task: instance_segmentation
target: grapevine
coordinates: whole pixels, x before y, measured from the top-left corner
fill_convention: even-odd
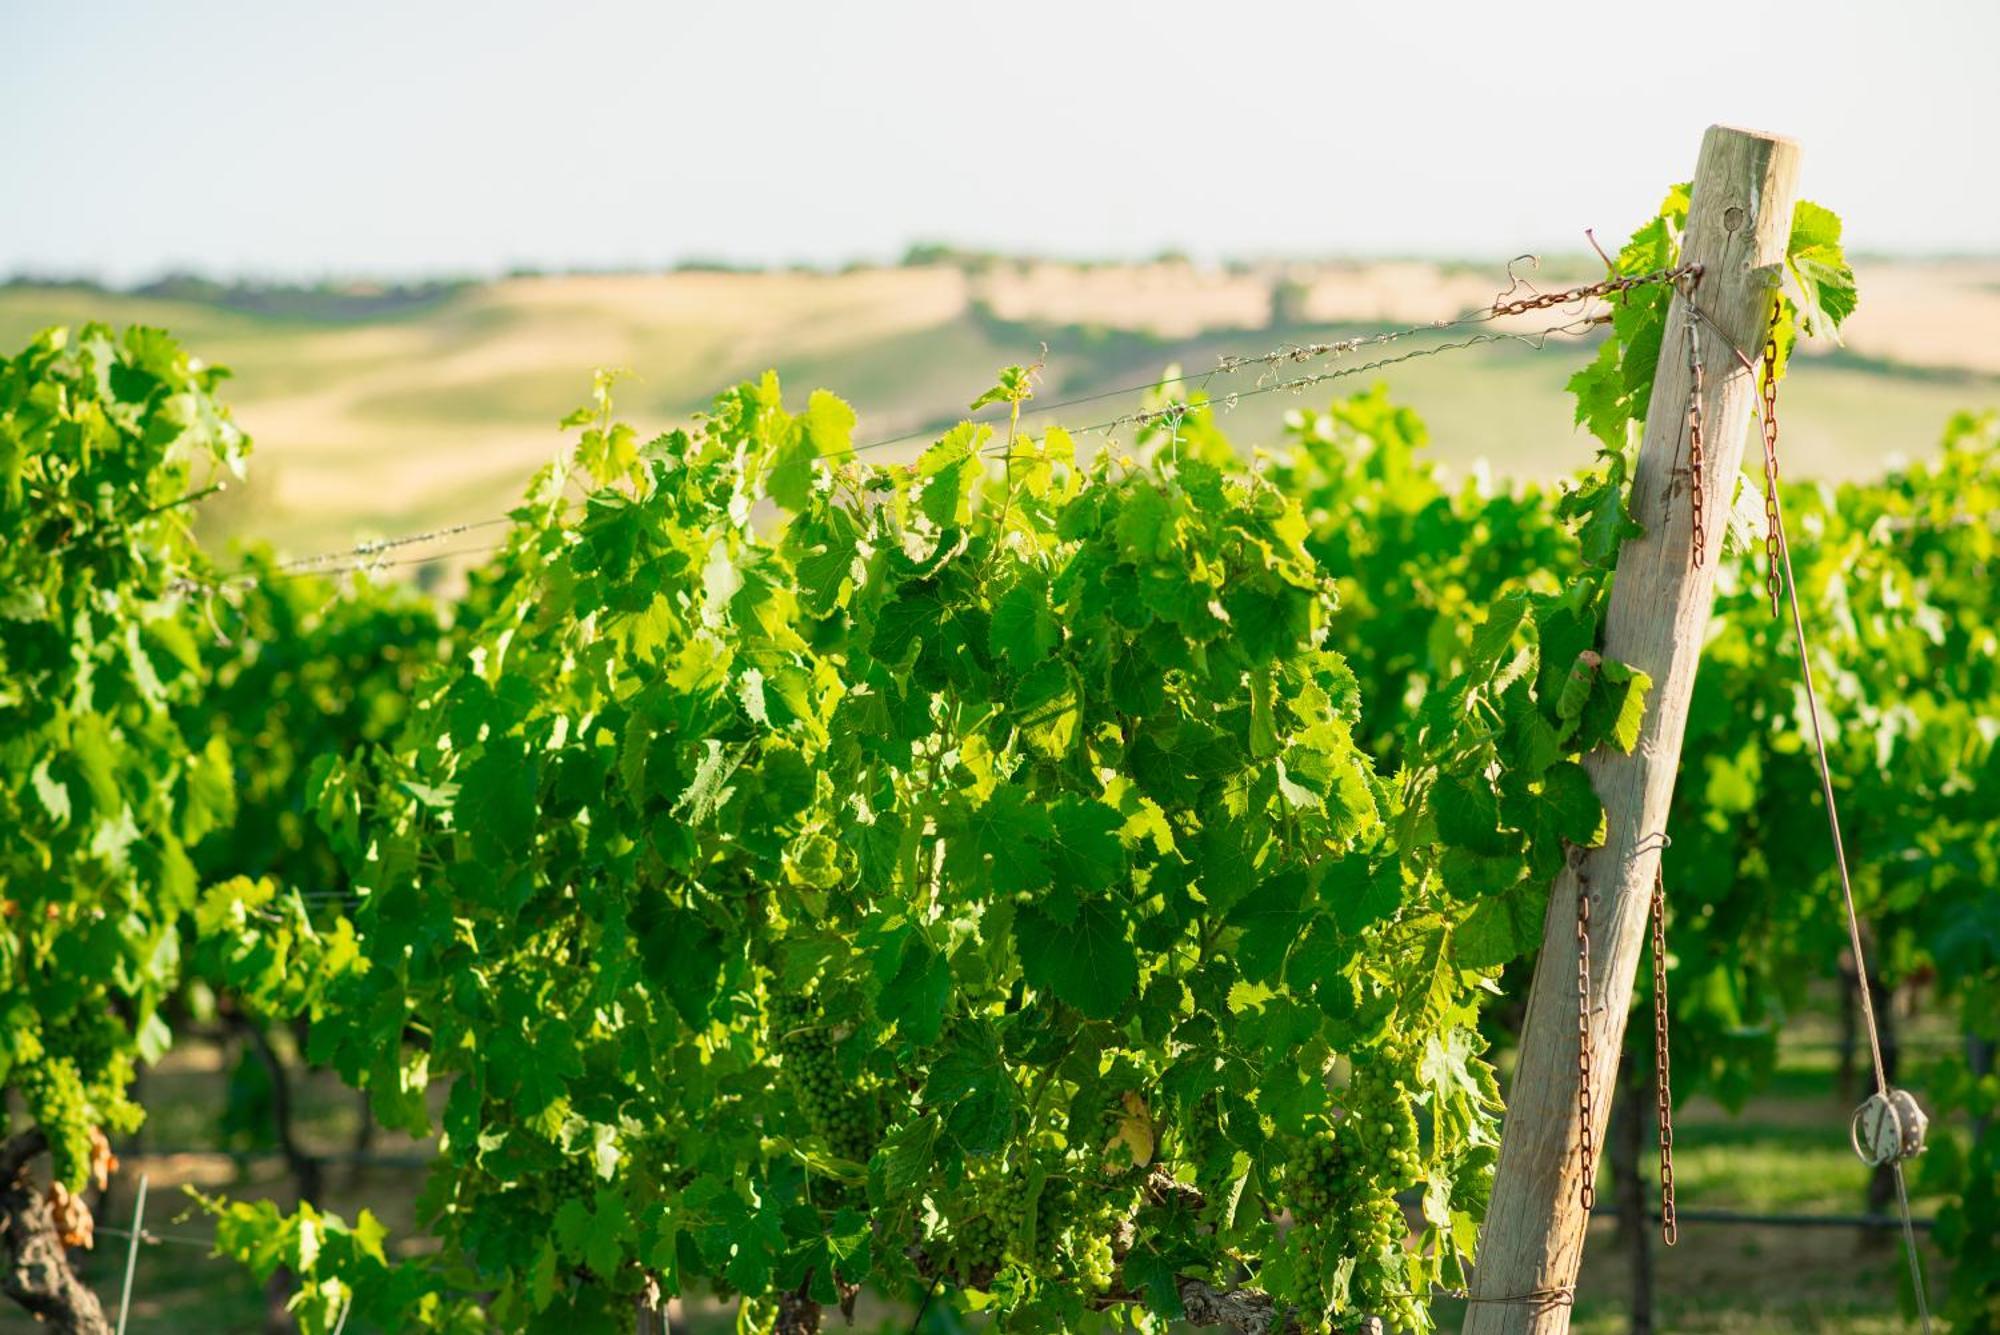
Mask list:
[[[413,1079],[450,1080],[441,1189],[462,1202],[446,1228],[509,1322],[539,1310],[606,1313],[642,1284],[837,1301],[843,1285],[951,1281],[1023,1319],[1086,1328],[1126,1320],[1130,1304],[1175,1316],[1181,1280],[1254,1279],[1331,1315],[1422,1314],[1411,1278],[1457,1276],[1498,1106],[1473,1026],[1478,959],[1450,941],[1483,914],[1457,863],[1525,878],[1602,821],[1570,754],[1624,736],[1646,683],[1607,670],[1569,713],[1501,660],[1536,649],[1535,625],[1575,614],[1589,587],[1465,620],[1468,647],[1441,682],[1461,722],[1413,732],[1415,764],[1385,780],[1359,745],[1360,685],[1327,635],[1339,612],[1296,506],[1228,455],[1195,412],[1172,439],[1147,426],[1132,458],[1081,459],[1060,429],[1014,439],[1006,470],[986,468],[980,428],[950,431],[912,468],[863,468],[845,450],[853,415],[825,393],[794,417],[769,379],[723,395],[701,427],[640,445],[614,421],[604,386],[574,464],[597,490],[573,513],[556,470],[534,484],[460,660],[440,664],[418,688],[403,734],[367,760],[336,760],[317,783],[321,826],[361,893],[355,941],[305,992],[317,1053],[370,1086],[385,1122],[426,1130]],[[1260,1199],[1283,1175],[1245,1172],[1315,1124],[1333,1124],[1370,1158],[1342,1182],[1339,1216],[1289,1238]],[[508,1182],[507,1158],[549,1159],[556,1230]],[[1425,1010],[1403,1014],[1385,961],[1428,960]],[[410,934],[432,912],[469,922],[477,950]],[[1434,1216],[1412,1229],[1394,1196],[1433,1183]],[[1492,719],[1548,740],[1518,765]],[[744,503],[760,493],[789,516],[767,534]],[[1132,1195],[1143,1169],[1178,1185],[1153,1204]],[[574,1179],[582,1143],[596,1144],[601,1182]],[[1237,1071],[1222,1085],[1196,1076],[1225,1049]],[[413,1023],[432,1036],[420,1053],[397,1036]]]
[[[189,357],[159,330],[134,329],[121,336],[95,325],[46,333],[0,366],[0,1008],[10,1040],[0,1051],[0,1092],[18,1087],[33,1124],[7,1140],[9,1171],[25,1171],[38,1134],[50,1147],[64,1235],[88,1239],[91,1221],[80,1196],[105,1131],[131,1131],[142,1114],[126,1095],[136,1061],[160,1056],[172,1037],[159,1012],[180,977],[181,915],[193,906],[199,885],[188,846],[223,815],[217,773],[228,765],[226,751],[190,746],[176,715],[198,692],[204,673],[179,588],[203,567],[180,506],[199,475],[238,468],[248,444],[214,394],[222,374]],[[70,1278],[45,1268],[8,1280],[47,1317],[81,1324],[102,1318]],[[0,1233],[28,1223],[0,1217]]]
[[[107,1129],[132,1127],[131,1072],[166,1042],[160,1009],[192,973],[261,1023],[304,1022],[309,1056],[368,1092],[380,1121],[441,1146],[425,1198],[436,1254],[391,1264],[374,1221],[207,1199],[223,1253],[300,1273],[306,1329],[330,1330],[345,1306],[407,1328],[621,1328],[645,1295],[724,1295],[791,1322],[856,1292],[942,1293],[1019,1329],[1155,1328],[1188,1314],[1185,1293],[1231,1291],[1339,1330],[1368,1315],[1425,1330],[1430,1292],[1463,1284],[1498,1142],[1487,989],[1538,942],[1549,877],[1604,821],[1580,757],[1633,744],[1651,683],[1598,649],[1607,575],[1631,526],[1623,489],[1667,292],[1634,286],[1612,305],[1612,337],[1572,385],[1602,453],[1567,489],[1449,485],[1421,459],[1423,424],[1379,390],[1294,416],[1277,457],[1246,464],[1200,399],[1156,394],[1120,449],[1091,454],[1063,432],[952,428],[907,467],[857,461],[851,408],[825,391],[788,403],[774,376],[731,388],[693,426],[646,441],[616,419],[608,379],[574,417],[575,455],[532,481],[505,544],[449,618],[402,595],[283,580],[267,554],[232,597],[202,567],[173,508],[196,462],[242,454],[207,373],[155,335],[46,337],[0,379],[10,455],[4,653],[5,1008],[19,1038],[0,1068],[50,1142],[57,1178],[79,1189]],[[1864,878],[1903,967],[1934,966],[1976,1017],[1996,971],[1983,937],[1993,825],[1972,778],[1992,766],[1991,530],[1942,521],[1993,490],[1993,428],[1968,419],[1939,462],[1827,500],[1795,488],[1800,580],[1838,614],[1857,721],[1844,759],[1880,853]],[[1812,880],[1772,630],[1732,566],[1691,727],[1669,881],[1717,887],[1676,914],[1675,1017],[1712,1061],[1683,1088],[1740,1095],[1768,1047],[1741,1016],[1780,1017],[1830,940],[1829,919],[1783,887]],[[1803,207],[1779,347],[1852,307],[1835,224]],[[1938,1232],[1967,1262],[1974,1312],[1991,1135],[1942,1168],[1964,1195]],[[1680,193],[1613,261],[1626,277],[1675,265]],[[1034,375],[1012,367],[984,402],[1023,403]],[[1964,1082],[1948,1097],[1990,1111],[1990,1091]],[[1766,929],[1758,959],[1736,949],[1747,924]]]

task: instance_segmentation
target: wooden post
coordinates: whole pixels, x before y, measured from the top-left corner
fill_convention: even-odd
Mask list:
[[[1647,1216],[1646,1184],[1641,1171],[1641,1158],[1652,1118],[1644,1116],[1643,1098],[1654,1086],[1640,1077],[1637,1066],[1628,1053],[1618,1066],[1617,1097],[1623,1102],[1612,1109],[1608,1152],[1613,1202],[1617,1212],[1617,1242],[1628,1254],[1630,1286],[1629,1335],[1654,1335],[1652,1225]]]
[[[673,1335],[669,1300],[663,1296],[656,1278],[649,1272],[646,1276],[640,1292],[634,1298],[635,1320],[634,1329],[635,1335]]]
[[[1636,969],[1646,932],[1649,899],[1669,810],[1699,655],[1711,614],[1714,576],[1755,398],[1753,378],[1724,342],[1726,338],[1753,361],[1761,350],[1789,236],[1799,155],[1794,140],[1716,125],[1705,133],[1694,179],[1682,259],[1705,266],[1694,296],[1708,319],[1697,324],[1705,373],[1706,551],[1703,564],[1693,565],[1685,408],[1692,385],[1683,326],[1691,317],[1680,294],[1671,303],[1631,491],[1631,510],[1646,532],[1622,547],[1604,633],[1604,654],[1646,671],[1654,682],[1638,744],[1629,756],[1600,750],[1583,760],[1608,817],[1605,844],[1575,851],[1551,890],[1542,946],[1511,1089],[1494,1189],[1477,1256],[1465,1335],[1566,1332],[1588,1220],[1580,1199],[1576,916],[1579,891],[1592,897],[1590,1024],[1595,1144],[1603,1145]]]

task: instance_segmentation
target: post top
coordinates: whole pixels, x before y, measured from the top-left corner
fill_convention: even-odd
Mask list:
[[[1799,140],[1792,136],[1741,126],[1717,122],[1710,125],[1707,129],[1706,134],[1728,134],[1788,146],[1794,149],[1799,148]]]

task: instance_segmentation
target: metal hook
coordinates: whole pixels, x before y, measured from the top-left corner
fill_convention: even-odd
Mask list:
[[[1496,304],[1512,296],[1518,291],[1524,288],[1533,296],[1541,296],[1540,292],[1533,283],[1522,278],[1515,271],[1515,266],[1524,262],[1528,265],[1531,271],[1539,271],[1539,255],[1531,253],[1524,253],[1509,260],[1506,265],[1506,274],[1509,280],[1509,286],[1495,298]]]

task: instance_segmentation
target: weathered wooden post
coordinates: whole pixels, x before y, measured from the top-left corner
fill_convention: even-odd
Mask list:
[[[1790,230],[1800,149],[1788,138],[1718,126],[1704,135],[1693,184],[1682,259],[1704,266],[1695,297],[1707,319],[1696,326],[1702,347],[1707,514],[1704,561],[1692,563],[1686,403],[1693,384],[1686,351],[1687,301],[1676,294],[1668,318],[1630,495],[1633,514],[1646,532],[1622,547],[1604,632],[1604,654],[1648,672],[1654,682],[1638,744],[1629,756],[1601,750],[1583,761],[1607,815],[1606,842],[1596,849],[1577,850],[1552,887],[1541,951],[1511,1089],[1495,1186],[1478,1253],[1465,1335],[1564,1332],[1589,1220],[1580,1198],[1577,896],[1589,895],[1591,972],[1588,1002],[1594,1143],[1603,1145],[1635,974],[1645,936],[1650,895],[1676,777],[1693,683],[1711,612],[1714,576],[1755,396],[1753,377],[1723,340],[1755,359],[1765,338]]]

